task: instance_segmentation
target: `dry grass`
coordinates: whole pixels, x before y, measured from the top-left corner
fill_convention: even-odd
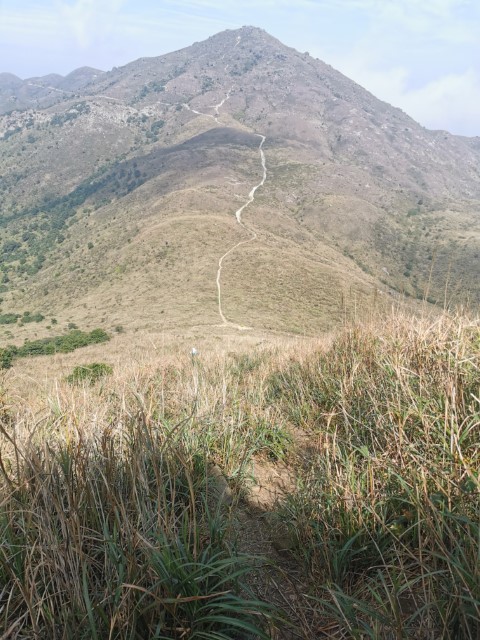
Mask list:
[[[223,328],[200,343],[194,330],[184,337],[119,334],[111,343],[66,355],[21,362],[5,374],[1,413],[0,600],[0,622],[13,638],[230,638],[277,637],[284,624],[267,604],[278,599],[263,590],[261,603],[247,574],[264,570],[258,560],[235,552],[236,520],[258,456],[279,468],[289,467],[298,483],[275,508],[284,525],[289,558],[295,558],[303,574],[301,596],[289,602],[289,613],[295,617],[297,637],[460,639],[477,640],[480,615],[479,552],[480,324],[465,318],[410,318],[397,313],[383,320],[348,327],[322,342],[282,338],[264,343],[260,334],[236,339]],[[96,361],[112,365],[113,372],[92,385],[70,385],[65,379],[75,365]],[[209,470],[214,464],[223,471],[233,494],[228,508],[221,506]],[[268,537],[271,519],[258,514],[258,528]],[[189,355],[192,345],[200,350],[196,357]]]
[[[2,399],[1,452],[1,480],[4,498],[0,510],[0,559],[1,627],[13,638],[197,638],[266,637],[264,629],[273,611],[267,604],[255,601],[244,578],[253,567],[252,561],[236,553],[228,536],[229,518],[220,511],[208,470],[216,462],[240,490],[253,454],[269,445],[255,427],[259,397],[254,380],[244,381],[241,374],[245,363],[236,356],[200,358],[146,355],[140,360],[114,364],[115,374],[93,385],[69,385],[63,375],[45,382],[50,394],[34,399],[21,383],[16,397]],[[22,373],[10,375],[10,384],[21,382]],[[67,365],[57,362],[57,372]]]
[[[48,319],[41,324],[0,326],[0,339],[3,344],[49,335],[50,318],[55,317],[61,329],[72,321],[83,329],[99,326],[108,329],[119,324],[131,329],[157,329],[218,322],[216,275],[219,257],[230,247],[249,236],[236,222],[234,212],[245,201],[252,186],[258,183],[261,169],[257,148],[231,148],[227,146],[218,148],[216,155],[206,151],[200,165],[168,168],[129,194],[87,214],[82,205],[64,233],[66,240],[53,246],[44,267],[33,277],[19,279],[12,273],[8,291],[3,294],[2,312],[40,311]],[[264,187],[257,192],[255,202],[245,211],[244,222],[256,230],[259,239],[241,247],[229,256],[222,272],[222,293],[227,317],[238,324],[314,335],[339,325],[347,314],[350,318],[375,304],[380,310],[393,300],[388,289],[379,283],[378,277],[384,274],[379,264],[368,275],[333,242],[334,232],[318,218],[318,225],[311,228],[302,219],[314,194],[308,191],[303,202],[298,195],[309,180],[319,180],[310,164],[296,164],[294,175],[284,176],[281,172],[284,151],[266,148],[268,175]],[[343,219],[343,209],[336,213],[338,227]]]
[[[337,624],[329,629],[332,638],[363,638],[476,639],[480,631],[480,587],[478,567],[480,535],[480,446],[480,324],[465,319],[442,317],[434,321],[397,317],[369,326],[355,327],[342,333],[327,352],[277,374],[272,381],[271,393],[281,403],[293,422],[311,431],[316,440],[298,477],[298,490],[291,494],[281,507],[282,518],[289,523],[294,549],[311,577],[312,596],[323,615]]]

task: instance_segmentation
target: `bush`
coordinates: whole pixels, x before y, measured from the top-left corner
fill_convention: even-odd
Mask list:
[[[104,363],[92,363],[87,365],[80,365],[75,367],[70,375],[65,379],[71,384],[79,384],[83,382],[88,382],[89,384],[93,384],[101,378],[113,373],[112,367]]]
[[[11,367],[12,366],[13,354],[12,350],[9,348],[1,348],[0,351],[0,369],[7,369]]]
[[[19,314],[11,313],[8,313],[0,315],[0,324],[12,324],[16,323],[19,317],[20,317]]]
[[[75,349],[87,346],[91,344],[99,344],[107,341],[111,338],[103,329],[96,329],[88,333],[77,329],[71,331],[65,335],[46,338],[33,341],[27,341],[20,347],[10,346],[3,350],[11,353],[11,357],[4,355],[3,359],[8,361],[10,367],[13,357],[25,357],[43,355],[51,355],[57,353],[68,353],[74,351]],[[9,368],[2,365],[0,360],[0,368]]]
[[[38,313],[32,314],[29,311],[25,311],[21,319],[23,323],[40,322],[42,322],[45,318],[42,314]]]
[[[18,349],[18,356],[23,357],[34,355],[49,355],[57,352],[62,353],[68,353],[82,347],[103,342],[108,341],[109,337],[107,333],[101,329],[96,329],[89,333],[77,329],[71,331],[66,335],[32,341],[27,341],[23,346]]]

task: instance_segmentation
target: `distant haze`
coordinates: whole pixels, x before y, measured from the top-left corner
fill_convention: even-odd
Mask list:
[[[480,3],[476,0],[306,0],[245,0],[241,2],[230,0],[110,0],[37,0],[0,0],[0,72],[7,71],[24,78],[52,73],[66,74],[76,68],[87,65],[106,70],[144,56],[155,56],[187,46],[226,28],[237,28],[245,24],[259,26],[289,45],[321,59],[335,67],[382,99],[401,108],[426,127],[464,135],[480,135],[480,38]]]

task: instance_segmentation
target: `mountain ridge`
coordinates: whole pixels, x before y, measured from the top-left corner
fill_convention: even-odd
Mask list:
[[[327,64],[293,50],[258,28],[224,31],[204,41],[163,56],[140,59],[103,73],[88,68],[67,74],[75,90],[41,87],[37,107],[0,116],[3,274],[7,276],[4,309],[9,311],[33,300],[75,320],[131,323],[147,327],[160,312],[168,326],[200,320],[209,324],[218,320],[215,281],[218,258],[239,242],[239,251],[229,254],[223,269],[225,316],[237,324],[298,331],[319,331],[340,321],[344,315],[385,303],[399,292],[414,298],[477,304],[480,299],[478,204],[480,200],[480,140],[426,130],[398,109],[383,102]],[[268,177],[246,212],[246,225],[258,235],[254,243],[242,244],[248,233],[236,224],[235,213],[262,176],[257,135],[263,135]],[[194,238],[202,243],[190,254],[185,238]],[[163,246],[159,263],[155,261],[157,241]],[[104,295],[112,286],[117,292],[113,298]],[[150,312],[138,310],[148,299]],[[203,268],[189,264],[193,256]],[[265,274],[263,282],[254,272]]]

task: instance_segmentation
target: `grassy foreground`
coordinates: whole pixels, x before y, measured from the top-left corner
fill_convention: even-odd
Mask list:
[[[397,316],[374,324],[345,328],[328,344],[181,359],[168,364],[157,355],[143,368],[131,365],[84,386],[59,380],[55,393],[28,406],[8,391],[8,371],[0,407],[0,638],[122,638],[373,638],[478,639],[480,632],[480,325],[476,322],[445,317],[431,321]],[[258,517],[267,535],[275,536],[270,523],[280,521],[286,532],[284,550],[274,562],[295,561],[302,575],[301,594],[291,604],[295,619],[292,627],[267,591],[257,592],[255,574],[268,573],[271,560],[237,551],[242,532],[235,520],[246,504],[255,459],[272,466],[283,464],[295,480],[294,487]],[[218,468],[228,480],[228,493]]]

